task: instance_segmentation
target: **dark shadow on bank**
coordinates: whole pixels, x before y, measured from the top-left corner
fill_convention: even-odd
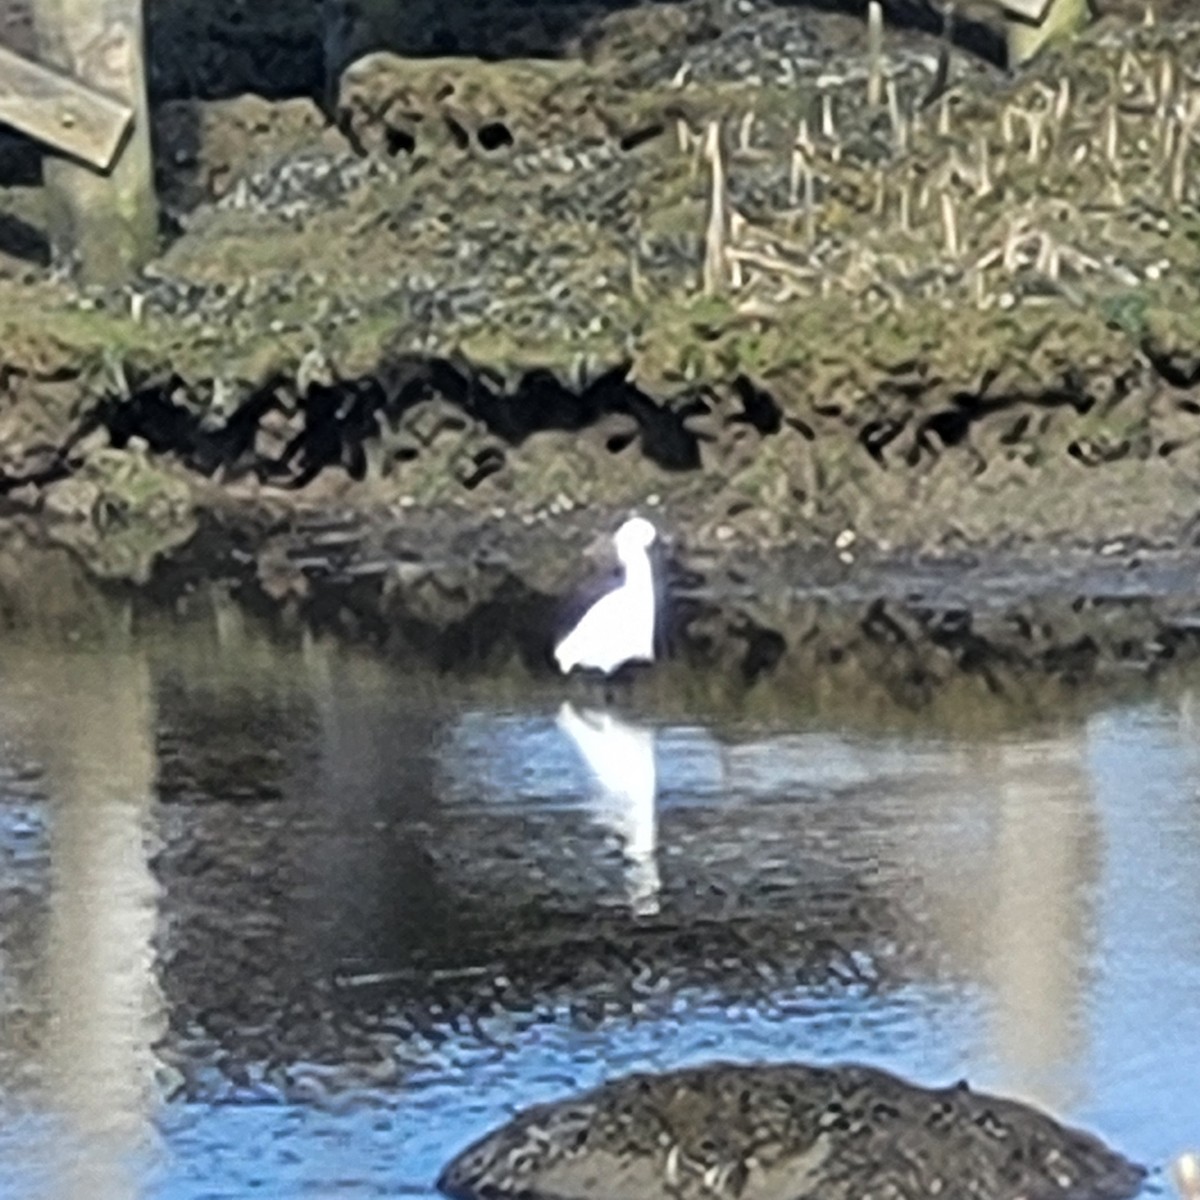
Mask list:
[[[214,99],[252,92],[274,99],[327,95],[329,70],[368,50],[385,49],[411,57],[471,57],[483,59],[587,57],[601,37],[604,18],[623,10],[644,9],[647,35],[653,32],[655,10],[669,7],[664,2],[634,6],[617,0],[566,2],[435,3],[427,0],[312,0],[304,4],[265,0],[253,6],[193,0],[161,0],[148,11],[150,82],[155,99],[189,98]],[[887,0],[886,20],[893,31],[941,36],[944,24],[940,8],[923,0]],[[952,38],[958,49],[996,65],[1004,65],[1004,43],[996,27],[962,16],[953,25]],[[864,0],[800,0],[788,5],[799,25],[811,24],[818,41],[827,18],[844,16],[861,22],[867,9]],[[732,7],[712,4],[695,23],[691,39],[706,41],[744,18]]]

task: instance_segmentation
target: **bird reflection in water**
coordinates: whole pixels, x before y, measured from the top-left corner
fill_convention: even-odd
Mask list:
[[[577,709],[568,701],[559,708],[556,724],[577,748],[598,785],[593,808],[594,818],[621,838],[626,864],[626,893],[629,904],[637,915],[655,915],[659,910],[660,878],[656,856],[657,840],[655,736],[653,729],[633,725],[620,719],[607,710]]]

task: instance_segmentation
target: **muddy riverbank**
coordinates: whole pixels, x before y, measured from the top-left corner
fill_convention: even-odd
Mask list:
[[[331,98],[320,87],[318,27],[265,4],[251,34],[218,5],[198,25],[177,5],[152,16],[157,141],[168,230],[161,257],[125,289],[79,290],[62,277],[39,233],[41,199],[30,147],[8,140],[4,160],[0,488],[5,516],[21,537],[67,547],[100,577],[138,581],[196,559],[197,531],[220,528],[272,595],[301,590],[295,562],[337,564],[349,526],[415,554],[454,544],[465,562],[503,556],[534,591],[567,583],[563,548],[633,505],[659,512],[684,568],[736,560],[755,572],[783,546],[844,577],[867,561],[974,554],[1032,556],[1053,573],[1056,553],[1151,551],[1173,562],[1194,545],[1200,472],[1199,187],[1200,25],[1168,4],[1150,27],[1113,8],[1071,50],[1010,77],[999,69],[996,31],[970,18],[941,80],[935,22],[901,14],[887,30],[887,103],[868,108],[862,23],[845,11],[697,2],[565,15],[552,54],[530,31],[480,61],[459,34],[428,59],[399,44],[350,65]],[[726,219],[716,295],[700,286],[713,187],[700,142],[712,120],[723,129]],[[356,563],[360,591],[378,571],[379,553]],[[227,48],[225,76],[210,64],[211,46]],[[260,46],[253,71],[236,48]],[[264,96],[236,95],[255,77]]]

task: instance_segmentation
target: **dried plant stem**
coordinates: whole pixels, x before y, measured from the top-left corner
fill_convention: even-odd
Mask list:
[[[1002,250],[1002,266],[1005,273],[1011,275],[1017,269],[1018,261],[1018,254],[1022,238],[1023,230],[1019,225],[1013,224],[1007,229]]]
[[[1110,103],[1106,110],[1102,135],[1102,139],[1105,158],[1111,167],[1116,168],[1119,162],[1120,148],[1120,133],[1117,112],[1115,104]]]
[[[807,282],[814,278],[814,271],[789,262],[775,255],[766,252],[740,248],[731,248],[727,252],[729,258],[734,262],[758,267],[764,270]]]
[[[1172,202],[1179,204],[1185,200],[1187,191],[1189,151],[1198,125],[1200,125],[1200,99],[1193,98],[1187,113],[1181,122],[1181,126],[1171,162],[1168,186],[1169,195]]]
[[[897,153],[901,153],[907,148],[908,140],[908,132],[907,125],[901,110],[897,85],[894,79],[888,79],[885,87],[889,119],[893,135],[894,147]]]
[[[756,118],[755,112],[751,109],[745,113],[739,125],[738,146],[740,151],[749,151],[752,147],[753,130]]]
[[[1175,96],[1176,81],[1174,60],[1168,55],[1164,55],[1160,62],[1157,90],[1157,99],[1160,112],[1166,112],[1170,110]]]
[[[629,250],[629,285],[630,293],[635,302],[642,302],[645,298],[645,291],[644,282],[641,270],[639,245],[640,241],[640,231],[635,236]]]
[[[1001,136],[1006,147],[1011,147],[1015,141],[1015,132],[1014,111],[1011,105],[1006,104],[1003,108],[1001,114]]]
[[[1056,244],[1048,234],[1043,233],[1040,237],[1039,251],[1035,266],[1038,272],[1053,280],[1057,280],[1059,273],[1059,256]]]
[[[807,117],[801,117],[797,126],[797,131],[794,144],[807,153],[812,154],[814,147],[814,143],[810,131]]]
[[[992,189],[992,178],[989,145],[985,134],[980,133],[977,140],[977,154],[976,194],[980,197],[988,196]]]
[[[960,244],[958,220],[956,208],[953,196],[949,191],[942,191],[940,195],[940,205],[946,251],[949,256],[956,258],[960,255]]]
[[[711,296],[720,294],[725,288],[727,272],[726,256],[729,222],[727,188],[719,122],[711,120],[707,127],[704,142],[704,154],[710,170],[710,201],[702,272],[704,293]]]
[[[1026,113],[1026,118],[1029,135],[1028,160],[1030,164],[1037,164],[1042,157],[1043,141],[1043,133],[1046,121],[1046,113],[1030,111]]]
[[[1061,125],[1066,119],[1070,110],[1072,98],[1070,78],[1065,76],[1061,81],[1054,100],[1053,111],[1055,124]]]
[[[882,101],[883,12],[882,0],[868,0],[867,17],[868,41],[868,62],[867,105],[872,108],[878,108]]]

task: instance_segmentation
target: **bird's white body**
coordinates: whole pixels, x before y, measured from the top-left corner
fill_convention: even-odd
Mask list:
[[[554,655],[560,669],[565,675],[578,666],[610,674],[626,663],[634,661],[653,661],[656,602],[654,578],[648,551],[657,535],[653,526],[643,518],[634,517],[624,523],[614,537],[617,555],[624,570],[623,583],[594,603],[574,627],[556,645]]]

